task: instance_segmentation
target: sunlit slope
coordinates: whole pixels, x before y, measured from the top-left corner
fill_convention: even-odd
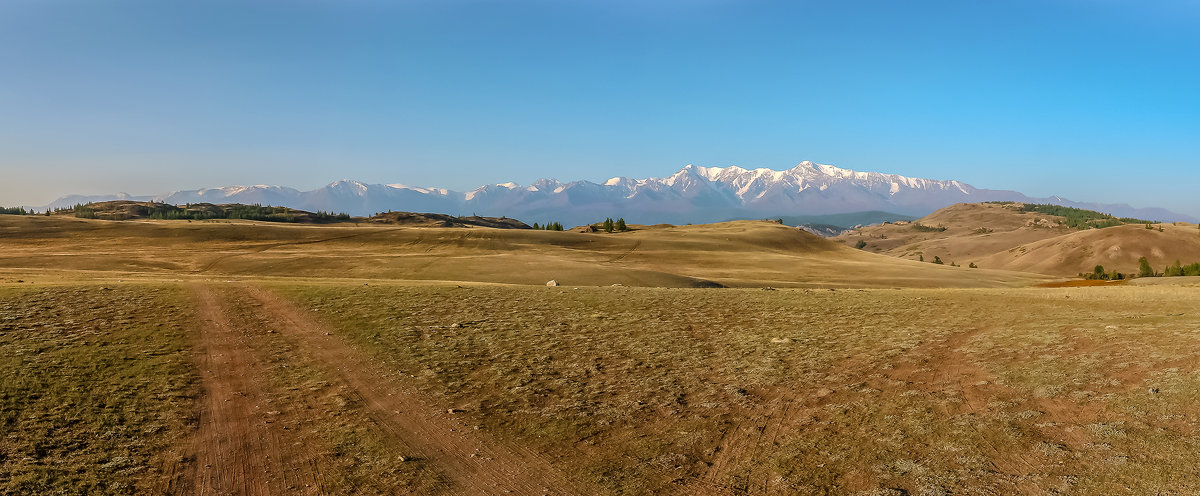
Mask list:
[[[1017,246],[1005,251],[981,258],[980,264],[989,267],[1001,267],[1014,270],[1061,275],[1075,275],[1082,272],[1091,272],[1096,265],[1102,265],[1109,270],[1115,269],[1127,273],[1137,273],[1139,257],[1146,257],[1154,270],[1161,272],[1165,266],[1180,261],[1185,264],[1200,261],[1200,232],[1194,224],[1158,224],[1150,230],[1141,225],[1129,225],[1081,231]]]
[[[195,276],[263,276],[461,281],[525,284],[542,284],[551,279],[566,285],[623,285],[685,287],[719,284],[730,286],[900,287],[983,287],[1024,285],[1042,280],[1037,276],[1007,272],[936,266],[867,253],[785,226],[756,220],[706,225],[646,227],[623,233],[585,233],[477,228],[425,228],[341,225],[331,226],[287,225],[234,221],[101,221],[30,216],[0,216],[0,267],[15,269],[44,269]]]
[[[1065,218],[1020,211],[1017,206],[985,203],[958,204],[942,209],[911,223],[887,224],[869,226],[841,235],[834,239],[848,245],[855,245],[860,239],[866,243],[864,250],[916,260],[923,256],[929,262],[936,255],[948,263],[952,261],[965,265],[980,258],[1024,244],[1059,236],[1072,232],[1064,223]]]
[[[1157,271],[1179,259],[1185,264],[1200,260],[1200,232],[1194,224],[1152,224],[1149,230],[1142,224],[1079,230],[1067,226],[1067,218],[1033,212],[1022,212],[1019,204],[981,204],[955,204],[912,223],[870,226],[833,238],[845,245],[854,247],[860,240],[867,243],[863,250],[908,259],[924,258],[927,263],[937,257],[947,263],[954,262],[964,266],[975,262],[979,267],[1029,272],[1058,276],[1071,276],[1090,271],[1098,264],[1127,273],[1136,271],[1138,257],[1146,256]]]

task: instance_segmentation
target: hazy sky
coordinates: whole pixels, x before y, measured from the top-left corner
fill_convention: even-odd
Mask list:
[[[1200,45],[1200,4],[1193,0],[885,1],[455,1],[282,0],[274,1],[2,0],[0,9],[0,205],[43,204],[64,193],[159,193],[177,189],[267,183],[310,189],[338,179],[470,189],[481,184],[552,177],[564,180],[667,175],[685,165],[790,168],[801,160],[921,177],[964,180],[978,187],[1019,190],[1026,194],[1169,208],[1197,216],[1200,208]]]

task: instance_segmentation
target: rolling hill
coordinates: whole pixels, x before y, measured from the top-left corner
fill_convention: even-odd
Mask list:
[[[178,221],[138,220],[119,222],[37,215],[31,216],[0,216],[0,269],[22,270],[35,269],[117,277],[144,275],[189,277],[303,277],[476,282],[541,285],[550,280],[577,287],[610,285],[680,287],[732,286],[737,287],[982,287],[1023,286],[1047,280],[1040,276],[1004,271],[967,269],[919,263],[860,251],[788,226],[760,220],[689,226],[632,226],[634,230],[622,233],[585,233],[475,227],[437,228],[341,223],[325,225],[268,223],[239,220]]]
[[[1200,260],[1200,232],[1195,224],[1182,223],[1145,225],[1136,223],[1100,228],[1075,228],[1067,217],[1025,210],[1025,203],[956,204],[912,222],[898,222],[864,227],[833,238],[846,245],[857,246],[860,241],[865,243],[864,251],[909,259],[933,260],[936,255],[946,263],[956,262],[961,265],[975,263],[982,267],[1031,272],[1059,276],[1068,276],[1091,272],[1097,264],[1126,273],[1137,273],[1138,258],[1145,256],[1156,270],[1180,260],[1186,263]]]

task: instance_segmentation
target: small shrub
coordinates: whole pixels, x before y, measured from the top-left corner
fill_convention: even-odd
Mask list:
[[[947,227],[941,226],[936,227],[930,226],[926,226],[915,222],[912,224],[912,228],[920,232],[943,232],[947,230]]]

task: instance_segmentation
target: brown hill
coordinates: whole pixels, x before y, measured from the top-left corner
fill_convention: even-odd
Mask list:
[[[165,203],[128,201],[116,201],[96,202],[55,210],[54,215],[103,220],[126,220],[149,219],[182,220],[231,219],[243,219],[273,222],[300,223],[322,223],[350,221],[351,217],[347,215],[322,212],[311,212],[284,207],[264,206],[259,205],[198,203],[179,206]]]
[[[1015,246],[1008,250],[980,258],[979,264],[988,267],[1002,267],[1006,269],[1058,275],[1072,275],[1091,272],[1096,265],[1102,265],[1107,269],[1136,274],[1140,257],[1146,257],[1155,270],[1161,272],[1165,266],[1180,261],[1186,264],[1200,261],[1200,232],[1195,224],[1178,223],[1157,225],[1150,230],[1141,225],[1129,225],[1073,232],[1065,235]]]
[[[1155,224],[1148,230],[1142,223],[1095,229],[1072,228],[1067,217],[1026,211],[1021,203],[1003,204],[981,203],[952,205],[911,223],[902,222],[864,227],[832,239],[850,246],[865,242],[863,250],[902,258],[932,261],[935,256],[947,263],[955,262],[961,265],[976,263],[981,267],[1033,272],[1050,275],[1069,276],[1091,271],[1098,264],[1127,273],[1136,273],[1137,259],[1145,255],[1157,271],[1178,259],[1186,263],[1200,260],[1200,233],[1194,224]]]
[[[316,224],[339,222],[364,222],[401,225],[416,227],[460,227],[473,226],[506,229],[529,229],[529,226],[515,219],[477,216],[461,217],[432,213],[394,212],[381,213],[369,218],[354,217],[344,214],[321,212],[312,212],[284,207],[254,205],[197,203],[180,206],[163,203],[127,201],[109,201],[92,203],[56,210],[55,215],[104,220],[125,220],[148,219],[184,220],[238,219],[274,222]]]
[[[463,227],[470,226],[487,227],[501,229],[530,229],[530,226],[518,220],[505,217],[484,217],[480,216],[458,217],[444,214],[404,212],[384,212],[366,219],[367,222],[400,225],[416,227]]]

